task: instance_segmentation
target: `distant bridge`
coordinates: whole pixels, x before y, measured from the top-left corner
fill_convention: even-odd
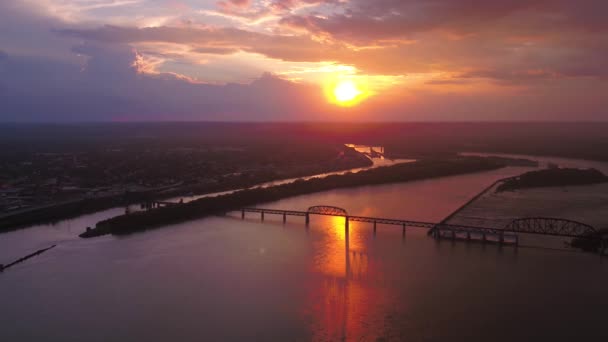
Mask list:
[[[534,234],[559,236],[579,238],[580,237],[591,236],[597,233],[596,229],[589,225],[580,222],[564,219],[540,217],[515,219],[506,226],[504,230],[509,231]]]
[[[596,235],[597,231],[592,226],[579,222],[556,218],[543,218],[539,217],[516,219],[503,228],[478,227],[474,226],[448,224],[398,219],[358,216],[349,215],[345,209],[333,206],[324,205],[312,206],[306,211],[257,208],[241,208],[241,216],[243,220],[246,212],[259,213],[263,221],[266,214],[282,215],[284,224],[289,216],[303,216],[307,225],[310,221],[310,215],[338,216],[345,217],[345,229],[349,230],[349,222],[368,222],[373,224],[374,235],[377,229],[377,223],[402,226],[402,235],[405,236],[406,228],[410,227],[431,229],[432,234],[436,239],[444,238],[470,240],[476,240],[484,242],[495,242],[501,244],[513,244],[518,245],[519,241],[518,233],[563,237],[601,240],[602,252],[606,246],[605,241]]]

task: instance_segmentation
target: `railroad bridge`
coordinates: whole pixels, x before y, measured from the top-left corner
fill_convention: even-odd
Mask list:
[[[286,222],[287,216],[304,216],[306,224],[310,224],[310,215],[340,216],[348,217],[347,211],[345,209],[333,206],[323,205],[311,206],[307,211],[284,210],[278,209],[250,208],[245,208],[241,209],[241,215],[244,220],[245,216],[245,212],[251,212],[260,213],[262,222],[264,220],[265,214],[269,214],[282,215],[284,224]]]
[[[503,228],[495,228],[427,222],[410,220],[349,215],[345,209],[339,207],[327,205],[317,205],[309,208],[305,211],[260,208],[240,208],[242,220],[247,212],[259,213],[263,221],[266,214],[282,215],[284,224],[289,216],[300,216],[305,217],[305,224],[310,224],[310,215],[338,216],[345,217],[345,228],[348,234],[349,226],[349,221],[373,223],[373,231],[376,235],[377,224],[396,225],[402,227],[402,235],[404,238],[408,227],[429,229],[432,236],[437,239],[446,238],[454,240],[473,240],[503,244],[519,244],[519,233],[528,234],[585,239],[597,239],[600,244],[600,254],[608,245],[605,240],[598,236],[596,229],[589,225],[580,222],[558,218],[536,217],[515,219]]]

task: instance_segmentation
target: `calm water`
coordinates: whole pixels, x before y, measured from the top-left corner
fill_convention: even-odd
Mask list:
[[[225,341],[238,340],[265,341],[401,340],[414,341],[481,341],[600,340],[608,337],[604,316],[608,307],[608,263],[595,255],[539,249],[503,247],[434,241],[426,236],[426,231],[411,228],[402,240],[400,228],[380,225],[374,238],[371,225],[352,222],[347,240],[343,218],[314,217],[306,230],[302,218],[289,218],[285,226],[279,217],[268,216],[263,225],[253,213],[243,221],[237,217],[208,218],[120,238],[110,237],[82,240],[74,237],[90,222],[114,213],[110,211],[58,223],[0,235],[0,260],[11,260],[31,250],[59,241],[57,248],[0,274],[1,317],[0,341],[170,341]],[[354,215],[379,216],[431,221],[440,220],[494,180],[530,170],[526,168],[507,168],[495,171],[409,183],[338,190],[292,198],[262,206],[303,210],[313,205],[325,204],[342,206]]]
[[[415,159],[387,159],[383,157],[377,158],[369,158],[373,163],[372,165],[364,167],[348,169],[349,170],[336,171],[302,177],[277,180],[263,183],[251,187],[248,189],[259,188],[266,188],[291,183],[297,180],[309,180],[315,178],[323,178],[335,175],[342,175],[348,173],[355,173],[380,167],[389,166],[399,164],[415,162]],[[188,202],[202,198],[211,197],[228,194],[238,191],[239,189],[233,190],[199,195],[174,197],[164,200],[171,202],[177,202],[181,201]]]

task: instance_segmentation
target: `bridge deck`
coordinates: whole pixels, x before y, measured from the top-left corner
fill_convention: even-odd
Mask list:
[[[363,222],[383,224],[393,225],[422,228],[435,228],[439,227],[443,229],[468,231],[473,230],[477,230],[489,233],[497,233],[504,232],[504,230],[493,228],[443,224],[410,220],[386,218],[349,215],[341,215],[326,213],[310,213],[306,211],[284,210],[276,209],[254,208],[242,208],[241,211],[246,212],[250,212],[271,214],[297,216],[317,215],[330,216],[336,216],[347,217],[349,221]]]
[[[284,214],[292,216],[307,216],[308,212],[304,211],[284,210],[274,209],[252,208],[244,208],[240,210],[246,212],[253,212],[262,213],[273,214],[282,215]]]
[[[376,224],[398,225],[404,227],[411,227],[432,229],[438,232],[439,236],[443,232],[449,232],[454,239],[460,234],[465,234],[470,240],[471,234],[478,234],[482,236],[488,236],[515,237],[519,233],[575,238],[585,238],[585,236],[578,235],[570,233],[555,233],[527,231],[518,232],[518,231],[487,227],[483,227],[427,222],[400,219],[347,215],[332,213],[314,212],[276,209],[256,208],[242,208],[240,210],[244,218],[245,212],[252,212],[264,214],[273,214],[287,216],[303,216],[307,218],[307,223],[310,215],[337,216],[346,217],[347,221],[366,222]]]

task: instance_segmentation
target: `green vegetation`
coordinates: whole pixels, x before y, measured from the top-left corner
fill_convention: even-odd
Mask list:
[[[287,184],[263,189],[259,188],[239,191],[231,194],[209,198],[203,198],[189,203],[119,216],[97,223],[96,227],[83,233],[80,237],[92,237],[107,234],[125,234],[209,216],[221,214],[244,207],[263,203],[276,201],[284,198],[341,188],[369,185],[402,182],[476,172],[491,170],[503,167],[504,165],[488,159],[479,157],[459,157],[448,159],[430,159],[407,164],[401,164],[354,173],[332,176],[304,181],[300,180]]]
[[[560,168],[554,168],[528,172],[522,175],[507,180],[497,188],[496,192],[511,191],[519,189],[538,187],[565,186],[572,185],[584,185],[602,183],[608,181],[608,177],[596,169],[582,169]]]

